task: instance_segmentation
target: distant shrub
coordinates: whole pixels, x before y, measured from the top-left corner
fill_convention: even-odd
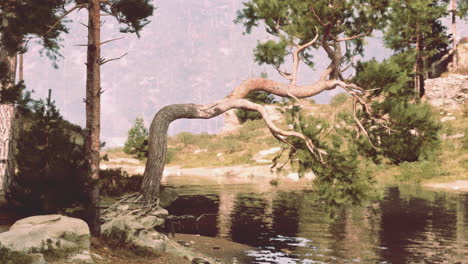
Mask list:
[[[189,132],[182,132],[176,135],[176,140],[181,143],[185,146],[192,145],[196,145],[200,147],[205,147],[209,145],[210,141],[214,136],[207,133],[195,134],[193,134]]]
[[[395,177],[401,181],[421,182],[423,180],[427,180],[439,176],[443,176],[444,174],[443,170],[438,162],[434,161],[421,161],[417,162],[405,162],[399,164],[400,174]]]
[[[193,134],[189,132],[182,132],[176,135],[177,142],[178,141],[180,142],[185,146],[192,144],[195,144],[196,142],[196,136]]]
[[[338,107],[342,105],[349,97],[346,93],[340,93],[332,97],[329,104],[334,107]]]
[[[167,148],[166,159],[165,164],[167,164],[171,163],[171,162],[174,158],[177,151],[177,149],[173,148]]]
[[[142,117],[139,117],[135,120],[134,125],[128,132],[128,137],[123,149],[125,153],[132,155],[141,160],[145,158],[147,154],[148,144],[148,131],[144,125],[144,121]]]

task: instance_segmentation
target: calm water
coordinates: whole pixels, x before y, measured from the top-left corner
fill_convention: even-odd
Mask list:
[[[181,176],[171,176],[164,181],[166,185],[176,187],[181,197],[169,208],[171,215],[191,214],[197,216],[205,214],[198,222],[198,232],[204,235],[223,237],[237,242],[252,245],[258,249],[248,253],[256,258],[256,263],[453,263],[468,263],[468,194],[462,194],[431,191],[415,186],[385,186],[385,198],[374,211],[369,208],[350,208],[340,213],[334,222],[329,219],[325,208],[320,203],[314,202],[307,182],[295,182],[283,180],[278,188],[270,186],[267,180]]]

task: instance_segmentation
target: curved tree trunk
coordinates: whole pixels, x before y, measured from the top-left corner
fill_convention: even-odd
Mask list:
[[[165,163],[167,147],[167,131],[169,126],[172,121],[183,118],[194,119],[208,119],[219,115],[231,109],[243,109],[256,111],[260,113],[263,119],[273,135],[280,141],[286,142],[286,137],[292,136],[300,138],[305,141],[310,151],[315,155],[319,156],[323,154],[319,149],[316,149],[311,140],[300,133],[293,131],[285,131],[277,127],[268,116],[268,113],[262,105],[256,104],[243,98],[250,92],[255,91],[264,91],[282,97],[303,98],[312,96],[324,91],[333,89],[338,85],[347,89],[356,89],[359,87],[336,80],[320,80],[313,84],[305,86],[294,86],[281,83],[267,79],[260,78],[245,81],[240,85],[228,96],[212,104],[205,105],[185,104],[176,104],[167,106],[161,109],[155,116],[150,127],[148,142],[148,157],[144,173],[141,191],[146,201],[150,202],[157,198],[159,194],[159,189]]]
[[[150,201],[154,200],[159,194],[160,183],[162,176],[166,159],[167,145],[167,131],[170,123],[176,119],[187,118],[196,118],[196,106],[190,104],[186,105],[182,105],[172,105],[162,108],[155,116],[151,124],[148,139],[148,157],[144,173],[144,176],[142,186],[142,192],[145,200]]]

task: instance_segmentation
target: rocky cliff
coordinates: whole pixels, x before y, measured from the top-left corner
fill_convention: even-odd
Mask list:
[[[468,99],[468,43],[463,43],[458,46],[457,54],[459,62],[458,68],[451,71],[439,78],[425,80],[425,87],[426,91],[425,95],[430,104],[434,106],[450,109],[456,108],[466,103]]]

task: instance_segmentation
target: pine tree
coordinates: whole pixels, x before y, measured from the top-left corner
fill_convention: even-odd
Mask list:
[[[387,46],[392,49],[398,52],[403,52],[409,56],[412,56],[413,63],[414,93],[418,98],[424,96],[424,80],[428,78],[430,66],[434,62],[439,59],[448,52],[448,36],[446,32],[446,27],[442,25],[441,19],[447,15],[448,5],[447,0],[405,0],[401,1],[391,1],[391,12],[389,18],[389,24],[385,31],[384,39]]]
[[[86,160],[89,167],[89,177],[94,180],[94,187],[90,193],[90,201],[87,220],[93,234],[99,235],[99,191],[97,182],[99,178],[100,128],[100,97],[102,92],[100,84],[100,66],[108,62],[118,59],[106,59],[101,57],[101,45],[110,41],[100,41],[100,17],[102,12],[112,16],[123,26],[119,30],[124,33],[136,33],[138,36],[143,27],[150,22],[146,18],[152,15],[154,8],[151,4],[151,0],[21,0],[17,1],[4,1],[0,3],[2,27],[0,63],[5,56],[8,63],[0,64],[0,74],[5,68],[7,75],[1,75],[2,79],[11,85],[14,80],[14,71],[16,63],[16,52],[22,48],[25,38],[29,34],[35,34],[41,36],[42,42],[47,51],[48,56],[55,59],[60,56],[58,52],[59,47],[58,38],[61,32],[67,32],[63,22],[71,12],[84,8],[88,9],[88,26],[87,61],[86,100],[86,138],[85,142]],[[65,9],[68,4],[75,4],[71,8]]]
[[[24,108],[26,125],[23,135],[18,142],[18,172],[12,184],[8,199],[13,203],[19,203],[20,208],[28,210],[28,213],[60,213],[66,208],[85,203],[85,197],[82,190],[87,186],[86,168],[84,160],[84,147],[83,132],[81,128],[64,120],[51,97],[51,93],[49,89],[49,97],[45,100],[34,101]]]
[[[128,132],[128,136],[123,149],[126,154],[135,155],[138,159],[142,159],[146,157],[148,140],[148,131],[144,124],[144,120],[142,117],[138,117],[135,121],[133,126]]]

